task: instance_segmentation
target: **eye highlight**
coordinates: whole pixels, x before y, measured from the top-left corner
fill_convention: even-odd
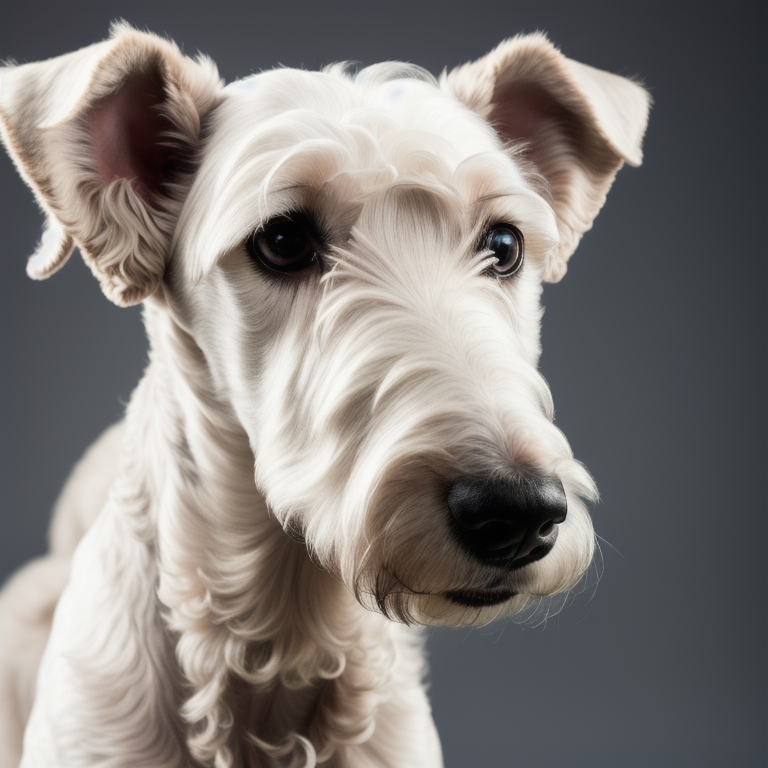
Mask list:
[[[482,244],[482,250],[495,257],[495,261],[489,269],[498,277],[504,279],[510,277],[519,271],[524,261],[524,238],[519,229],[513,225],[507,224],[496,224],[487,231]]]
[[[247,249],[252,258],[269,270],[284,273],[296,272],[306,268],[319,260],[317,238],[311,225],[302,215],[280,215],[270,220],[261,228],[253,233],[246,242]]]

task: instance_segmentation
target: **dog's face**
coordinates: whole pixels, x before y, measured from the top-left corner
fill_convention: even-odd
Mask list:
[[[639,86],[567,61],[539,36],[508,42],[486,58],[437,80],[412,66],[378,65],[351,77],[339,66],[320,73],[276,69],[223,88],[193,64],[151,37],[124,30],[110,43],[129,51],[141,42],[162,62],[155,72],[144,63],[132,74],[110,77],[77,117],[80,142],[91,146],[100,214],[125,230],[127,209],[147,208],[136,235],[146,255],[115,269],[114,251],[76,221],[58,195],[39,194],[63,230],[54,249],[37,255],[41,275],[61,264],[73,241],[79,243],[112,299],[128,304],[160,289],[163,305],[190,332],[206,361],[218,396],[236,415],[254,451],[256,484],[287,533],[304,541],[314,560],[342,579],[363,604],[405,621],[478,623],[518,611],[534,597],[566,590],[576,583],[592,559],[593,532],[583,501],[595,495],[592,482],[553,423],[550,393],[538,371],[541,280],[560,278],[567,258],[598,209],[622,160],[637,161],[648,102]],[[12,106],[3,108],[7,140],[24,161]],[[104,138],[139,105],[150,117],[138,126],[132,116],[116,142]],[[27,172],[40,191],[44,172],[35,168]],[[631,104],[624,122],[612,102]]]
[[[362,71],[354,80],[338,72],[272,71],[231,87],[213,120],[200,168],[181,215],[168,279],[175,302],[247,432],[256,458],[256,481],[282,525],[301,535],[320,564],[342,577],[361,599],[397,616],[428,620],[480,619],[518,608],[530,596],[571,586],[591,560],[592,529],[579,497],[591,489],[587,475],[573,460],[563,437],[552,424],[550,394],[537,372],[540,283],[546,257],[559,238],[554,213],[486,123],[419,73],[388,68]],[[462,479],[512,481],[532,471],[561,480],[568,496],[567,513],[549,554],[522,568],[508,550],[479,552],[468,546],[448,502],[451,485]]]

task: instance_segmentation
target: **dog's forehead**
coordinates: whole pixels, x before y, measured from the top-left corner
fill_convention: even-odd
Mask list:
[[[211,117],[201,166],[181,218],[177,242],[196,275],[206,271],[219,255],[232,248],[269,217],[295,209],[300,196],[296,190],[344,190],[339,203],[359,204],[383,194],[395,184],[440,187],[457,194],[466,210],[481,198],[516,196],[531,217],[541,221],[548,240],[556,236],[547,204],[536,194],[489,124],[439,87],[434,77],[414,66],[390,63],[367,68],[352,77],[340,65],[319,73],[290,69],[273,70],[236,82],[224,89],[224,100]]]
[[[452,174],[466,159],[480,154],[499,153],[501,144],[497,134],[487,123],[449,94],[441,90],[435,78],[418,67],[395,63],[370,66],[352,77],[340,64],[320,73],[291,69],[273,70],[233,83],[224,90],[225,98],[212,120],[214,126],[205,156],[218,164],[222,159],[237,157],[241,163],[257,165],[266,173],[270,161],[284,164],[287,156],[314,157],[323,168],[317,177],[304,179],[304,183],[321,185],[337,174],[387,166],[402,176],[404,158],[418,154],[438,158],[446,176]],[[509,163],[506,171],[514,173],[514,165]]]
[[[239,122],[248,113],[254,125],[262,125],[276,118],[289,119],[291,115],[300,118],[314,112],[319,120],[314,126],[319,136],[332,123],[340,128],[362,126],[376,138],[398,131],[422,132],[425,146],[438,135],[443,141],[438,151],[445,153],[451,147],[454,156],[445,158],[458,164],[467,157],[478,153],[497,150],[499,146],[497,135],[484,122],[450,95],[442,91],[434,77],[419,67],[393,62],[366,67],[356,75],[349,75],[343,65],[336,65],[321,72],[287,69],[272,70],[232,83],[225,90],[228,100],[221,112],[220,129],[224,132],[242,130]]]

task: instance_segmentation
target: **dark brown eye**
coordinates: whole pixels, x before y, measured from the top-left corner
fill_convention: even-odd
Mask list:
[[[247,247],[250,255],[268,269],[280,272],[296,272],[309,266],[318,259],[316,242],[310,227],[302,218],[290,218],[286,216],[279,216],[270,220],[259,230],[255,232],[248,238]]]
[[[483,250],[493,255],[496,260],[492,265],[491,269],[495,275],[501,278],[506,278],[515,274],[523,264],[524,254],[524,239],[520,230],[512,225],[500,224],[490,228],[483,242]]]

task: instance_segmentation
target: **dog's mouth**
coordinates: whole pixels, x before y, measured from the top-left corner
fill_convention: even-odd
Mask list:
[[[507,601],[516,596],[517,592],[507,588],[502,589],[487,589],[450,591],[445,593],[445,597],[456,604],[466,607],[485,607],[497,605]]]

